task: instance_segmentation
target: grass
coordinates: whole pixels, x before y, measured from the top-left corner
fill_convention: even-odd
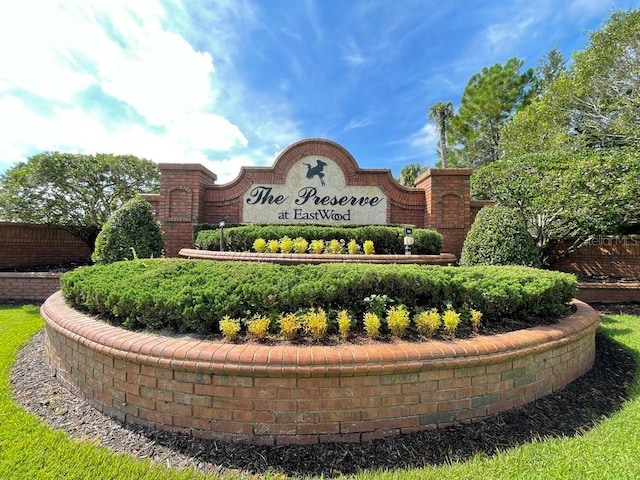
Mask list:
[[[43,324],[36,306],[0,306],[0,476],[3,480],[44,479],[181,479],[240,478],[236,476],[218,477],[205,476],[192,471],[172,471],[151,463],[110,452],[106,449],[72,439],[62,432],[50,429],[34,416],[28,414],[13,402],[9,380],[9,371],[18,351]],[[640,378],[636,378],[631,391],[632,398],[623,409],[579,437],[546,440],[542,439],[520,447],[501,452],[490,458],[478,456],[466,462],[439,467],[383,472],[369,472],[358,475],[356,479],[398,479],[402,480],[425,479],[591,479],[640,479]],[[640,316],[614,315],[603,319],[600,330],[626,347],[640,365]],[[284,478],[279,475],[266,474],[261,478]],[[244,478],[257,478],[247,474]]]

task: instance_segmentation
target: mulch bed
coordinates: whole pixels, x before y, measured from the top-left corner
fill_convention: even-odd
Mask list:
[[[472,423],[391,438],[380,439],[361,444],[330,443],[301,446],[255,446],[202,440],[132,425],[126,425],[105,416],[73,395],[59,384],[44,361],[43,346],[44,332],[39,332],[20,353],[11,373],[15,399],[28,411],[43,419],[51,427],[67,431],[71,436],[140,458],[148,458],[173,468],[191,468],[210,473],[239,472],[253,474],[277,472],[293,476],[322,475],[327,477],[373,470],[411,468],[465,460],[477,454],[489,456],[499,451],[541,438],[578,435],[592,428],[594,424],[618,410],[629,397],[628,390],[635,377],[636,365],[631,355],[613,341],[600,334],[596,334],[596,360],[592,370],[565,388],[526,406]],[[625,313],[640,314],[640,305],[605,305],[597,308],[604,314]]]

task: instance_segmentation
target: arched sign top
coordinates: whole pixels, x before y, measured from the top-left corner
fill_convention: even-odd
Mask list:
[[[343,147],[335,142],[327,139],[317,138],[310,138],[301,140],[292,144],[280,153],[276,159],[273,168],[287,173],[297,162],[303,158],[316,156],[329,158],[335,162],[341,169],[346,177],[353,176],[358,172],[359,168],[357,163],[353,156]]]

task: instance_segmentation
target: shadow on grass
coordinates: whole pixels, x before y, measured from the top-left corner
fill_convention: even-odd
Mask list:
[[[617,324],[624,324],[629,322],[624,322],[614,316],[606,315],[601,317],[600,321],[599,330],[601,332],[611,339],[615,340],[619,337],[630,335],[634,333],[633,329],[627,327],[623,328],[617,328]],[[640,358],[640,352],[630,347],[625,346],[625,349],[633,353],[636,358]],[[640,316],[629,315],[623,313],[617,315],[625,317],[631,317],[638,318],[638,324],[640,327]]]

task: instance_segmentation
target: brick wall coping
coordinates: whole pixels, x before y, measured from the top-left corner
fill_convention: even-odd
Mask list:
[[[334,377],[418,372],[426,368],[455,368],[491,364],[545,351],[572,342],[593,332],[599,324],[599,314],[585,303],[574,299],[575,313],[556,324],[536,327],[492,336],[481,336],[453,341],[431,341],[420,343],[400,341],[389,344],[380,343],[364,345],[311,346],[240,344],[179,338],[130,331],[109,325],[68,307],[61,293],[57,292],[46,300],[40,310],[48,327],[68,338],[103,354],[119,359],[134,361],[139,364],[169,367],[173,369],[212,374],[246,376],[287,377]]]
[[[594,303],[633,303],[640,302],[640,282],[581,282],[578,284],[579,290],[578,298],[583,301]]]
[[[59,272],[0,272],[0,278],[10,279],[11,278],[25,279],[34,278],[43,278],[41,279],[57,278],[59,279],[63,274]]]
[[[455,264],[457,260],[454,254],[446,253],[435,255],[374,255],[324,254],[297,254],[242,252],[216,251],[182,248],[179,252],[179,256],[196,259],[203,259],[223,261],[247,261],[270,262],[282,264],[296,264],[343,263],[376,263],[385,264],[389,263],[406,264],[423,264],[444,265]]]

